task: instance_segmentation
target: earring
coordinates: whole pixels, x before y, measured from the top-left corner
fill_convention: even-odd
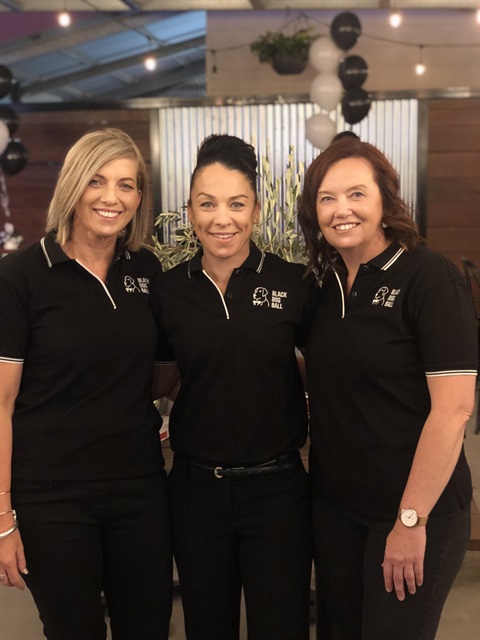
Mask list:
[[[388,225],[384,222],[382,222],[382,228],[384,229],[388,228]]]

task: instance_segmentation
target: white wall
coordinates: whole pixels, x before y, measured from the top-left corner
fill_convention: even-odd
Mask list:
[[[412,10],[403,12],[405,20],[397,30],[388,25],[388,12],[381,10],[354,11],[362,24],[362,35],[355,46],[344,55],[355,54],[363,57],[369,68],[369,76],[363,87],[367,91],[441,90],[458,87],[480,90],[480,26],[476,23],[474,12],[462,10]],[[317,73],[310,65],[301,75],[283,76],[276,74],[268,64],[260,64],[250,50],[250,43],[266,31],[275,31],[300,14],[291,11],[289,18],[284,11],[219,11],[208,13],[207,28],[207,91],[209,97],[253,97],[279,95],[308,94],[311,82]],[[339,11],[310,11],[303,14],[309,17],[308,22],[324,35],[330,35],[329,26]],[[420,54],[417,46],[403,46],[395,42],[403,42],[426,45],[423,56],[428,71],[421,77],[415,75],[414,68]],[[476,43],[477,47],[459,48],[444,46],[429,49],[428,45],[447,45]],[[394,45],[369,36],[394,40]],[[217,68],[216,75],[212,71],[214,61]],[[300,25],[304,27],[307,22],[300,20]],[[214,57],[210,50],[217,51]]]

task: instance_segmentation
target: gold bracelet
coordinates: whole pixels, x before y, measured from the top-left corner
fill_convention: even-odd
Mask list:
[[[16,514],[16,511],[12,509],[4,512],[0,513],[0,515],[3,515],[8,513],[12,513],[13,518],[14,522],[13,526],[9,529],[5,531],[0,533],[0,539],[2,539],[6,537],[18,529],[18,522]]]

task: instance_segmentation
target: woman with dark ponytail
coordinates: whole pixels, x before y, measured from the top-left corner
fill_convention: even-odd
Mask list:
[[[294,347],[303,347],[311,279],[304,278],[305,265],[288,263],[277,256],[260,251],[251,240],[253,225],[259,221],[260,205],[257,194],[257,158],[253,147],[237,137],[213,134],[202,143],[191,180],[188,215],[202,247],[194,258],[163,274],[155,305],[162,333],[166,337],[164,358],[177,363],[182,383],[170,417],[170,437],[175,459],[169,480],[174,546],[184,609],[186,633],[188,640],[233,640],[239,637],[240,597],[244,590],[249,640],[306,640],[309,635],[309,595],[312,555],[307,475],[299,453],[307,437],[307,408]]]

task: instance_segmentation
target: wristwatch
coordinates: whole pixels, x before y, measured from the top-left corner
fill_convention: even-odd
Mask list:
[[[407,508],[405,509],[400,509],[398,514],[398,518],[402,523],[404,525],[408,527],[419,526],[425,526],[428,520],[428,516],[419,516],[414,508]]]

